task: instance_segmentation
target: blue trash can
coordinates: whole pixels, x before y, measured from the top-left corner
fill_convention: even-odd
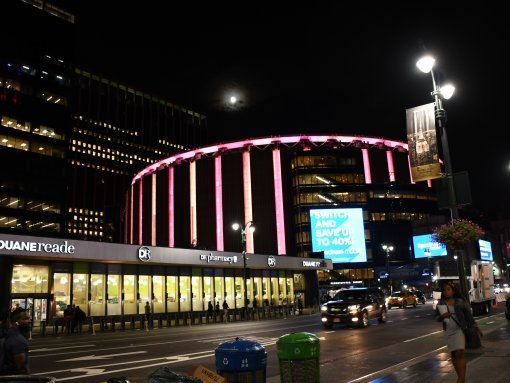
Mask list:
[[[266,383],[267,353],[262,345],[256,342],[237,338],[232,342],[227,342],[218,346],[215,351],[215,356],[217,373],[226,379],[226,383]]]

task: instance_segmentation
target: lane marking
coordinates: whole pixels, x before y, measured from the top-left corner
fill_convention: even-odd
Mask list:
[[[366,375],[347,382],[348,383],[356,383],[366,381],[370,381],[375,378],[381,376],[385,376],[394,371],[399,370],[404,367],[410,366],[420,362],[426,359],[431,355],[437,354],[441,351],[446,349],[447,347],[446,345],[435,350],[433,350],[425,354],[412,358],[408,360],[375,372]]]
[[[80,347],[82,348],[87,347],[94,347],[97,345],[93,344],[88,344],[84,345],[79,345],[63,347],[42,348],[40,348],[31,349],[30,352],[30,353],[37,352],[42,352],[58,350],[62,349],[69,349],[73,348],[74,349]],[[84,351],[80,351],[78,352],[82,352]],[[66,354],[68,353],[67,351]]]
[[[413,338],[406,340],[402,341],[405,343],[405,342],[409,342],[426,337],[436,334],[441,333],[444,331],[440,330],[438,331],[437,331],[427,334],[414,338]]]
[[[109,359],[118,356],[123,356],[127,355],[140,354],[147,353],[147,351],[134,351],[136,352],[121,353],[117,354],[99,355],[89,355],[75,358],[60,360],[56,362],[66,362],[83,361],[94,360]]]

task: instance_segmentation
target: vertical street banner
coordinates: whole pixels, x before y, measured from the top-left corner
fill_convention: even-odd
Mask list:
[[[414,181],[423,181],[441,178],[441,167],[439,161],[438,149],[434,113],[434,102],[417,107],[406,109],[406,120],[408,147],[412,176]]]

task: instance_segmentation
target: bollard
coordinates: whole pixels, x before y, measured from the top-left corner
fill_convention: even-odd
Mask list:
[[[276,343],[280,370],[280,383],[320,383],[319,359],[320,349],[319,338],[315,335],[311,333],[299,332],[283,335]]]
[[[121,323],[120,321],[121,330],[124,331],[125,329],[125,317],[123,316],[121,316]]]
[[[135,319],[134,315],[131,315],[130,320],[130,324],[131,330],[134,330],[136,328]]]
[[[115,331],[115,317],[112,316],[111,319],[111,330],[114,331]]]
[[[96,335],[95,331],[94,320],[94,319],[91,315],[90,319],[90,323],[92,335]]]
[[[266,383],[267,353],[262,345],[256,342],[236,338],[234,342],[227,342],[218,346],[215,351],[215,357],[217,373],[225,378],[226,383]]]

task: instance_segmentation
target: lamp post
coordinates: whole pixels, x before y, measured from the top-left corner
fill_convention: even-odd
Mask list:
[[[435,59],[429,56],[420,59],[415,65],[424,73],[431,73],[433,88],[431,94],[435,101],[435,121],[440,133],[443,158],[445,166],[448,188],[449,202],[452,222],[459,218],[455,190],[453,175],[452,164],[450,156],[446,128],[447,116],[442,104],[442,99],[449,99],[453,94],[455,88],[451,85],[440,87],[436,82],[433,70]],[[468,299],[468,291],[465,270],[463,253],[459,253],[458,262],[457,261],[460,287],[460,293],[466,299]]]
[[[432,279],[433,275],[431,269],[431,253],[428,247],[424,249],[424,254],[427,258],[428,268],[428,274],[430,282],[431,286],[432,284]]]
[[[246,230],[251,230],[249,231],[253,233],[255,231],[255,227],[253,221],[249,221],[243,226],[239,225],[241,224],[235,223],[231,227],[236,231],[241,229],[242,256],[243,260],[243,294],[244,302],[245,320],[248,306],[247,278],[247,274],[246,251]]]
[[[383,243],[382,248],[386,253],[387,257],[386,258],[386,266],[387,282],[390,295],[391,295],[392,291],[392,284],[391,286],[390,272],[389,266],[390,260],[390,251],[391,253],[394,249],[395,248],[391,245],[384,244]]]

